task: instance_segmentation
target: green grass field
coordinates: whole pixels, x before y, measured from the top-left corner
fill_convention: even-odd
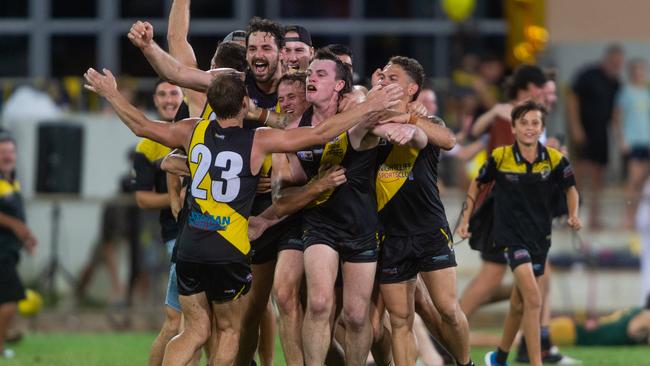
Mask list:
[[[31,366],[43,365],[50,366],[97,366],[116,365],[120,366],[137,365],[146,365],[149,347],[155,336],[153,333],[88,334],[81,333],[57,333],[55,334],[31,334],[24,338],[21,342],[10,347],[16,351],[17,357],[12,360],[0,360],[0,365]],[[646,347],[619,347],[615,348],[596,347],[592,348],[563,348],[564,352],[578,359],[583,360],[583,366],[609,366],[646,365],[650,363],[650,350]],[[483,365],[483,354],[490,349],[484,348],[476,348],[471,352],[477,365]],[[283,365],[284,361],[279,345],[276,343],[276,365]]]

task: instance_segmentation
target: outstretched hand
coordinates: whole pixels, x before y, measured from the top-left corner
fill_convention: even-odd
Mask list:
[[[131,27],[127,36],[133,45],[141,49],[151,45],[153,41],[153,26],[148,22],[136,21]]]
[[[85,74],[84,72],[84,76],[86,83],[84,86],[86,89],[94,92],[103,97],[107,97],[114,93],[118,93],[116,80],[111,71],[105,68],[103,70],[104,74],[97,71],[90,67]]]

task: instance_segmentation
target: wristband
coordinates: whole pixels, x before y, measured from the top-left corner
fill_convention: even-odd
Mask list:
[[[407,123],[413,125],[415,125],[416,124],[418,120],[418,116],[415,114],[410,114],[409,118]]]

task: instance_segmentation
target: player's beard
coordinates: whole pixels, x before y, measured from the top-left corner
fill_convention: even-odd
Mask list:
[[[256,82],[262,83],[266,83],[273,79],[275,76],[279,62],[279,57],[272,60],[265,60],[268,64],[267,68],[267,72],[265,74],[259,75],[254,72],[253,73],[254,78]],[[254,59],[253,64],[254,65],[255,64],[255,60]]]

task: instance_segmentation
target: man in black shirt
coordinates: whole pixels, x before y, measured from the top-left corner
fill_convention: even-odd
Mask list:
[[[589,180],[591,191],[590,198],[591,202],[589,224],[594,229],[601,228],[599,197],[604,181],[604,174],[608,160],[608,132],[612,117],[615,97],[620,86],[619,76],[624,60],[623,49],[618,45],[611,45],[607,49],[600,64],[586,68],[577,76],[568,94],[567,105],[569,128],[573,146],[577,149],[578,159],[576,166],[576,176],[585,177],[583,184]]]
[[[0,131],[0,358],[14,358],[14,351],[3,347],[9,326],[17,310],[17,302],[25,297],[25,290],[21,282],[16,269],[19,259],[20,250],[24,247],[33,256],[38,241],[25,223],[25,211],[19,182],[15,179],[14,174],[16,159],[15,143],[8,133]]]

